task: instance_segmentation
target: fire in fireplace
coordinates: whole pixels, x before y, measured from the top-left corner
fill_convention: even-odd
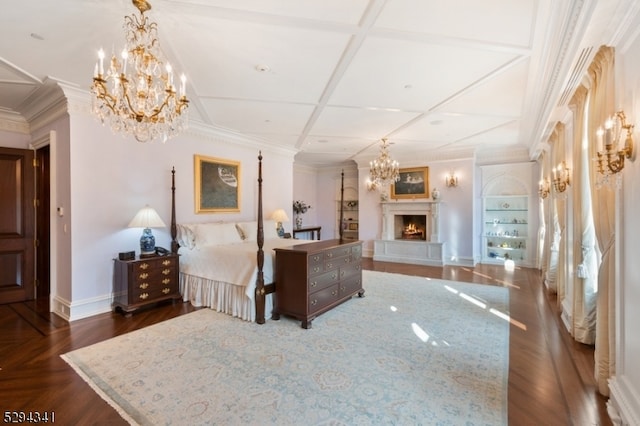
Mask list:
[[[426,225],[426,215],[395,215],[394,220],[394,231],[395,239],[408,240],[420,240],[424,241],[427,240]]]

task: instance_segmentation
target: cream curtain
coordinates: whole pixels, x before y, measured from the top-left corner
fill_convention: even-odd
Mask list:
[[[557,292],[558,263],[559,259],[559,251],[561,234],[561,230],[558,215],[558,209],[553,190],[549,197],[549,226],[547,230],[548,238],[545,242],[545,246],[548,247],[546,260],[547,268],[544,281],[548,290],[552,292]],[[550,163],[554,164],[556,156],[555,154],[557,147],[558,136],[556,128],[550,137],[549,142],[551,148],[550,159]]]
[[[550,200],[549,195],[545,198],[539,197],[539,211],[538,248],[537,261],[543,276],[545,276],[548,268],[548,256],[547,256],[549,241],[549,233],[547,230],[549,204],[548,200]],[[549,169],[548,155],[546,151],[543,151],[540,158],[541,167],[540,168],[540,183],[547,176],[549,176]]]
[[[557,238],[558,252],[556,285],[557,299],[557,304],[561,305],[565,298],[568,289],[567,276],[568,265],[567,264],[567,240],[566,236],[567,216],[567,192],[558,194],[554,190],[554,198],[559,234]],[[555,130],[557,137],[552,149],[553,164],[558,165],[565,160],[566,147],[565,142],[565,126],[561,123],[557,123]]]
[[[572,275],[571,316],[570,332],[574,339],[582,343],[591,344],[595,343],[596,319],[597,258],[595,247],[596,242],[593,223],[591,193],[589,175],[588,129],[586,127],[588,121],[585,116],[589,91],[583,86],[579,86],[569,105],[573,113],[573,168],[572,172],[573,180],[571,187],[575,208],[579,213],[573,217],[573,235],[575,236],[572,247],[574,262],[571,266],[576,273]]]
[[[596,238],[602,257],[602,262],[599,268],[597,290],[597,320],[595,344],[595,376],[598,383],[599,390],[605,397],[609,395],[608,380],[615,372],[615,299],[614,295],[615,287],[615,208],[616,194],[614,189],[608,187],[596,188],[597,172],[594,162],[590,161],[590,181],[592,197],[592,207]],[[615,112],[614,96],[615,92],[614,79],[614,49],[610,47],[601,47],[589,68],[589,75],[592,81],[592,86],[590,92],[590,104],[588,117],[589,153],[589,158],[596,158],[597,147],[594,140],[597,129],[605,122],[606,118]]]

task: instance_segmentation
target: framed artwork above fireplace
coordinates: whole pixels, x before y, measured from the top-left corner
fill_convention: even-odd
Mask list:
[[[395,184],[391,185],[391,192],[390,197],[393,199],[404,199],[425,198],[429,198],[429,167],[417,167],[415,168],[407,168],[399,170],[400,178]]]

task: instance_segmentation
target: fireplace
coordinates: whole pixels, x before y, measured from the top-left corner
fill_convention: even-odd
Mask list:
[[[421,240],[426,241],[427,238],[426,215],[411,214],[394,215],[394,238],[404,240]]]
[[[374,240],[374,260],[440,266],[444,266],[444,243],[439,240],[439,215],[440,201],[413,201],[409,202],[382,202],[382,225],[381,240]]]

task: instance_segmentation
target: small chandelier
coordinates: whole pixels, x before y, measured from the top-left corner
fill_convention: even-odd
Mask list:
[[[133,134],[138,142],[148,142],[162,135],[164,140],[177,134],[186,127],[188,101],[185,94],[186,78],[184,74],[180,77],[179,96],[174,85],[174,74],[170,64],[163,65],[162,56],[157,35],[157,24],[149,20],[144,14],[152,6],[145,0],[131,0],[140,13],[139,16],[131,15],[124,18],[124,26],[126,34],[126,45],[122,51],[120,60],[114,54],[104,70],[104,51],[100,49],[98,62],[95,68],[91,91],[93,95],[92,112],[104,123],[109,121],[112,131]]]
[[[621,178],[618,173],[623,170],[625,158],[633,160],[633,137],[632,137],[634,125],[626,123],[626,117],[623,111],[618,111],[614,116],[606,121],[603,129],[599,128],[596,133],[597,139],[597,148],[598,148],[596,161],[599,174],[596,184],[597,188],[603,185],[608,185],[613,186],[612,177],[615,176],[615,186],[620,187],[621,183]],[[622,130],[626,130],[626,136],[624,141],[624,145],[621,146],[620,141]]]
[[[383,138],[381,141],[380,154],[378,158],[370,162],[370,169],[368,185],[369,189],[373,190],[387,187],[389,185],[398,181],[400,177],[399,174],[399,163],[391,158],[388,152],[387,138]]]

